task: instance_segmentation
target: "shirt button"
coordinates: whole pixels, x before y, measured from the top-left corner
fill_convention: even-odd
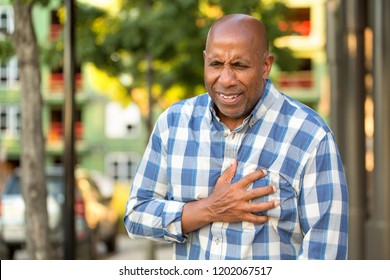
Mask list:
[[[218,237],[215,241],[216,245],[219,245],[220,241]]]
[[[224,132],[224,136],[227,137],[229,136],[229,133],[228,132]]]

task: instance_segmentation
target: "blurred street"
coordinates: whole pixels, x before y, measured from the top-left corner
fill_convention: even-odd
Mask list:
[[[133,240],[129,238],[126,234],[119,234],[117,241],[117,249],[116,253],[108,255],[103,254],[102,259],[117,260],[141,260],[148,259],[149,253],[148,253],[152,243],[154,246],[155,260],[168,260],[172,259],[172,244],[168,243],[159,243],[153,242],[143,239]]]
[[[118,235],[117,240],[117,249],[115,253],[111,254],[107,254],[105,251],[105,247],[103,244],[99,244],[98,249],[100,255],[100,259],[105,260],[145,260],[150,258],[150,252],[151,244],[154,244],[154,259],[159,260],[167,260],[172,259],[172,244],[166,243],[160,243],[152,242],[142,239],[137,240],[133,240],[127,237],[127,235],[122,233]],[[22,249],[23,250],[18,250],[15,254],[15,260],[22,260],[27,259],[27,255],[26,250]],[[0,258],[3,260],[7,258],[7,252],[3,244],[0,248]]]

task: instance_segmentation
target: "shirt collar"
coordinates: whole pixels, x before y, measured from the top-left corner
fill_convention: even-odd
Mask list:
[[[247,124],[251,127],[259,120],[263,117],[272,105],[276,100],[277,96],[276,97],[277,90],[273,85],[270,79],[266,79],[264,91],[260,99],[254,108],[249,116],[243,121],[243,125]],[[220,120],[216,113],[214,107],[214,103],[209,96],[209,108],[207,118],[208,116],[210,124],[213,120],[213,118],[219,122],[220,124]]]
[[[279,93],[275,87],[274,86],[270,79],[266,79],[265,84],[265,88],[263,94],[253,110],[251,114],[252,116],[251,120],[249,124],[250,127],[254,125],[257,121],[263,118],[267,112],[272,106],[276,100]]]

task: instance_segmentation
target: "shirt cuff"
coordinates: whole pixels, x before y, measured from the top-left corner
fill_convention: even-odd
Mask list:
[[[181,221],[182,215],[182,210],[185,203],[181,202],[174,201],[170,201],[165,205],[164,214],[165,214],[162,223],[165,230],[164,237],[167,241],[183,243],[187,241],[187,237],[182,231],[182,225]]]

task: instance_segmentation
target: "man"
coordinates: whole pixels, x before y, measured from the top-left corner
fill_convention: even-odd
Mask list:
[[[175,259],[347,259],[347,188],[341,161],[333,135],[322,119],[312,110],[277,91],[268,78],[274,58],[269,52],[266,32],[263,23],[248,15],[234,14],[223,17],[212,26],[209,32],[204,53],[205,83],[208,93],[175,104],[160,116],[135,177],[124,221],[129,235],[134,238],[143,237],[174,242]]]

